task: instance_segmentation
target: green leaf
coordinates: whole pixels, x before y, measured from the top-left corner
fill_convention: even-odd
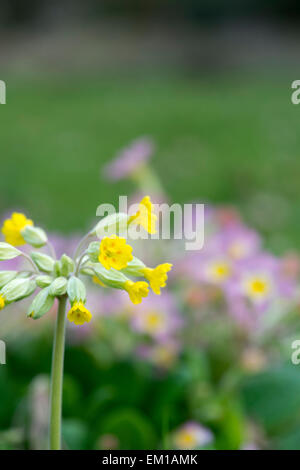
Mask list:
[[[156,442],[156,437],[150,421],[141,413],[135,409],[120,409],[114,411],[105,418],[102,428],[102,434],[110,434],[116,437],[119,442],[119,449],[133,450],[155,448]]]
[[[250,378],[245,382],[243,390],[243,395],[248,412],[256,418],[265,428],[269,433],[278,433],[283,426],[291,426],[298,418],[300,406],[300,377],[299,368],[294,365],[287,365],[277,367]]]

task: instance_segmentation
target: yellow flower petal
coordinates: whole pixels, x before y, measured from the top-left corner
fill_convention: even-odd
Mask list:
[[[113,268],[117,270],[120,270],[126,267],[129,261],[133,260],[132,251],[132,247],[126,243],[125,238],[119,237],[115,235],[103,238],[100,245],[100,251],[98,259],[101,264],[107,269]]]
[[[159,265],[154,269],[148,268],[144,268],[143,273],[145,277],[149,282],[152,289],[155,294],[160,295],[160,288],[165,287],[166,285],[167,277],[168,279],[167,272],[172,268],[172,264],[168,263],[166,263]]]
[[[156,234],[156,226],[157,216],[153,212],[153,204],[152,204],[149,196],[145,196],[141,201],[139,205],[139,209],[135,214],[130,217],[128,221],[128,225],[134,223],[137,225],[141,225],[148,233],[152,234]]]
[[[2,228],[2,232],[5,238],[6,242],[14,246],[20,246],[26,244],[25,240],[22,236],[21,231],[28,225],[32,226],[33,224],[32,220],[26,218],[25,214],[14,212],[10,219],[6,219],[3,224]]]
[[[124,285],[124,289],[128,292],[130,299],[131,300],[133,304],[138,304],[142,302],[142,298],[147,296],[149,292],[149,288],[147,283],[143,281],[142,281],[135,282],[127,280]]]
[[[2,310],[5,306],[5,299],[1,294],[0,296],[0,310]]]
[[[92,315],[89,311],[89,310],[85,308],[83,302],[75,302],[72,307],[69,311],[67,315],[67,317],[70,322],[74,322],[75,325],[81,325],[87,322],[90,322]]]

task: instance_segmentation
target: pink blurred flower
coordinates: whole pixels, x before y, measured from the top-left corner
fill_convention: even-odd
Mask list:
[[[145,162],[149,160],[154,151],[154,145],[151,139],[145,138],[140,138],[133,141],[130,146],[122,150],[113,161],[108,164],[104,169],[105,176],[112,180],[117,180],[122,179],[136,172]]]
[[[208,241],[206,249],[208,251],[218,251],[235,260],[239,260],[248,258],[259,252],[261,245],[261,241],[259,235],[253,230],[251,230],[243,225],[237,224],[229,228],[223,229],[216,234]]]
[[[154,294],[150,294],[139,307],[138,309],[133,309],[131,317],[131,325],[137,332],[146,334],[160,341],[166,341],[166,339],[172,337],[182,325],[183,321],[177,309],[173,296],[169,292],[165,291],[159,296],[155,296]]]
[[[235,275],[233,279],[227,284],[225,293],[229,306],[229,312],[239,321],[250,326],[256,323],[260,316],[274,305],[281,301],[294,301],[296,293],[296,284],[293,280],[283,275],[281,268],[280,260],[273,256],[267,253],[262,253],[252,258],[237,263]]]

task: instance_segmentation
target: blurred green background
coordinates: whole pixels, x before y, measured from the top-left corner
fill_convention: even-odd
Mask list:
[[[73,2],[53,2],[52,8],[45,2],[31,2],[31,8],[16,2],[4,2],[0,39],[2,43],[0,78],[7,84],[7,105],[0,107],[1,182],[0,187],[0,211],[3,215],[13,209],[22,210],[38,224],[52,231],[68,234],[84,232],[94,220],[97,206],[104,202],[117,203],[119,195],[132,193],[134,185],[127,181],[112,183],[102,178],[101,169],[120,149],[139,136],[152,136],[157,146],[153,164],[172,201],[181,203],[195,201],[234,205],[249,223],[266,237],[268,247],[279,254],[300,248],[300,159],[299,108],[291,103],[291,82],[297,78],[298,9],[291,15],[286,2],[275,2],[272,8],[260,10],[262,2],[248,3],[245,11],[229,1],[227,7],[218,2],[177,2],[146,2],[143,9],[138,2],[114,3],[114,9],[105,2]],[[299,448],[300,376],[296,367],[278,365],[245,381],[237,391],[227,376],[221,385],[218,377],[228,369],[222,361],[216,364],[200,350],[187,352],[177,368],[164,375],[155,375],[148,365],[133,365],[127,360],[101,360],[108,354],[104,347],[72,345],[67,348],[64,402],[64,437],[69,448],[104,448],[98,441],[100,435],[118,435],[121,448],[144,448],[163,447],[168,432],[193,415],[216,431],[218,448],[239,448],[244,439],[245,417],[248,413],[262,426],[276,448]],[[0,366],[0,443],[3,448],[23,447],[24,439],[18,423],[23,422],[29,433],[32,382],[49,374],[52,336],[48,330],[39,335],[9,335],[7,366]]]
[[[117,185],[103,179],[100,168],[134,137],[146,134],[152,136],[158,145],[153,164],[174,202],[204,201],[233,204],[240,208],[248,220],[272,238],[274,249],[283,250],[288,242],[297,249],[300,236],[299,213],[300,192],[298,183],[299,167],[299,109],[290,102],[291,74],[278,73],[274,76],[258,71],[255,78],[245,74],[221,74],[198,78],[165,73],[159,78],[148,74],[130,77],[79,77],[67,76],[43,79],[8,79],[8,105],[1,108],[2,122],[0,131],[3,157],[0,208],[2,212],[12,208],[24,208],[35,219],[52,229],[67,232],[84,229],[94,216],[98,204],[109,201],[116,203],[120,194],[127,194],[133,189],[128,182],[121,182]]]

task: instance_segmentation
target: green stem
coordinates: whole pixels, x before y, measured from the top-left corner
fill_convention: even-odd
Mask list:
[[[33,268],[35,273],[39,274],[39,271],[37,267],[33,261],[30,256],[23,252],[21,252],[21,256],[22,256],[30,263]]]
[[[94,235],[90,232],[84,236],[79,243],[74,253],[74,254],[73,258],[76,263],[76,261],[77,259],[82,249],[83,249],[89,238],[93,236]]]
[[[56,259],[56,252],[54,247],[48,240],[47,244],[50,254],[55,261]]]
[[[86,252],[84,252],[80,257],[77,263],[77,265],[75,271],[75,276],[77,276],[79,272],[80,266],[81,268],[82,262],[83,260],[86,255]]]
[[[59,300],[58,310],[54,337],[52,363],[52,368],[50,390],[50,450],[60,450],[61,446],[61,425],[62,403],[63,368],[64,360],[65,330],[65,313],[67,297],[63,295]]]

